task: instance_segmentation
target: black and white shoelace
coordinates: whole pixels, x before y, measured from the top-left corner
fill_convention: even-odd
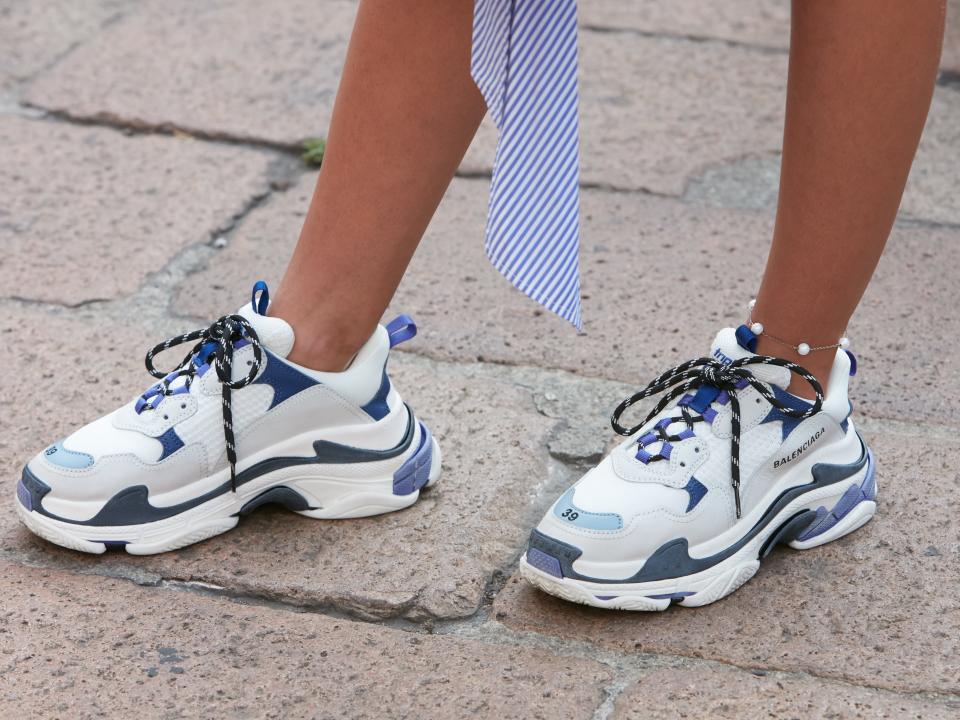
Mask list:
[[[135,407],[137,414],[147,409],[156,410],[164,398],[189,391],[193,378],[203,374],[212,365],[220,382],[222,390],[222,417],[227,459],[231,469],[231,486],[236,490],[236,452],[233,422],[231,392],[253,383],[263,366],[263,347],[255,330],[245,318],[239,315],[227,315],[220,318],[208,327],[171,338],[153,347],[146,355],[145,364],[149,373],[161,381],[148,389],[138,400]],[[172,371],[166,372],[156,369],[153,358],[176,345],[197,341],[181,363]],[[235,350],[248,343],[253,349],[253,358],[247,376],[233,381],[233,355]],[[183,377],[183,382],[173,387],[175,381]]]
[[[737,518],[741,518],[740,474],[741,413],[738,392],[750,386],[757,390],[771,405],[789,417],[803,420],[821,411],[823,400],[823,389],[817,379],[801,366],[782,359],[759,355],[753,355],[725,364],[712,357],[701,357],[679,365],[660,375],[645,388],[621,402],[611,416],[612,427],[619,435],[630,436],[636,433],[678,398],[707,384],[718,390],[717,400],[722,404],[730,403],[731,411],[731,481],[734,492]],[[690,398],[684,398],[678,404],[680,414],[663,418],[648,432],[638,439],[638,458],[645,462],[669,459],[673,443],[693,437],[694,424],[698,422],[712,422],[717,412],[709,407],[702,413],[694,411],[689,405]],[[808,407],[801,409],[786,405],[748,370],[747,365],[779,365],[800,376],[815,390],[815,401]],[[629,428],[622,426],[619,421],[626,409],[642,399],[666,392],[642,423]],[[669,426],[682,421],[687,426],[681,433],[674,435],[668,433]],[[662,444],[658,454],[650,454],[643,448],[658,442]]]

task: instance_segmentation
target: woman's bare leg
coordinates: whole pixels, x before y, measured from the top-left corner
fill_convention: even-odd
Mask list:
[[[945,17],[944,0],[793,0],[791,45],[785,131],[779,202],[772,247],[752,317],[771,334],[795,344],[828,345],[839,340],[873,273],[895,219],[902,193],[927,115],[938,69]],[[829,376],[833,353],[820,351],[803,356],[761,335],[757,352],[798,362],[823,381]],[[811,387],[795,378],[792,391],[812,398]]]
[[[423,233],[486,111],[483,100],[470,75],[473,0],[363,0],[359,9],[334,110],[323,165],[301,236],[269,312],[292,323],[297,342],[289,358],[312,369],[340,371],[370,335],[390,300]]]

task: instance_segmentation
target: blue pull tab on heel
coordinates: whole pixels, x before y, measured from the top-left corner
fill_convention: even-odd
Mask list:
[[[258,315],[265,315],[269,304],[269,291],[266,282],[262,280],[258,280],[254,285],[252,290],[251,303],[252,308]]]
[[[856,376],[858,366],[856,356],[849,350],[845,350],[846,353],[850,361],[850,365],[849,376]]]
[[[390,347],[392,348],[416,336],[417,332],[417,326],[411,317],[405,314],[401,314],[392,320],[386,327],[389,337]]]

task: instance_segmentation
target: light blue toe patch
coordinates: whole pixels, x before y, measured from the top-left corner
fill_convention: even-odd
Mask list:
[[[92,456],[86,453],[70,450],[63,447],[63,441],[60,441],[48,447],[44,452],[45,458],[51,463],[58,466],[69,469],[83,469],[91,466],[95,463]]]
[[[594,512],[586,511],[576,506],[573,502],[574,488],[570,488],[554,506],[553,513],[560,520],[582,528],[604,531],[615,531],[623,528],[623,520],[619,514],[611,512]]]

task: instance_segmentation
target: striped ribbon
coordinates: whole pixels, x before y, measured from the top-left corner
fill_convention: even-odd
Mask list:
[[[581,329],[579,262],[579,159],[576,0],[475,0],[471,65],[471,72],[500,131],[491,185],[485,244],[490,261],[515,287]]]

